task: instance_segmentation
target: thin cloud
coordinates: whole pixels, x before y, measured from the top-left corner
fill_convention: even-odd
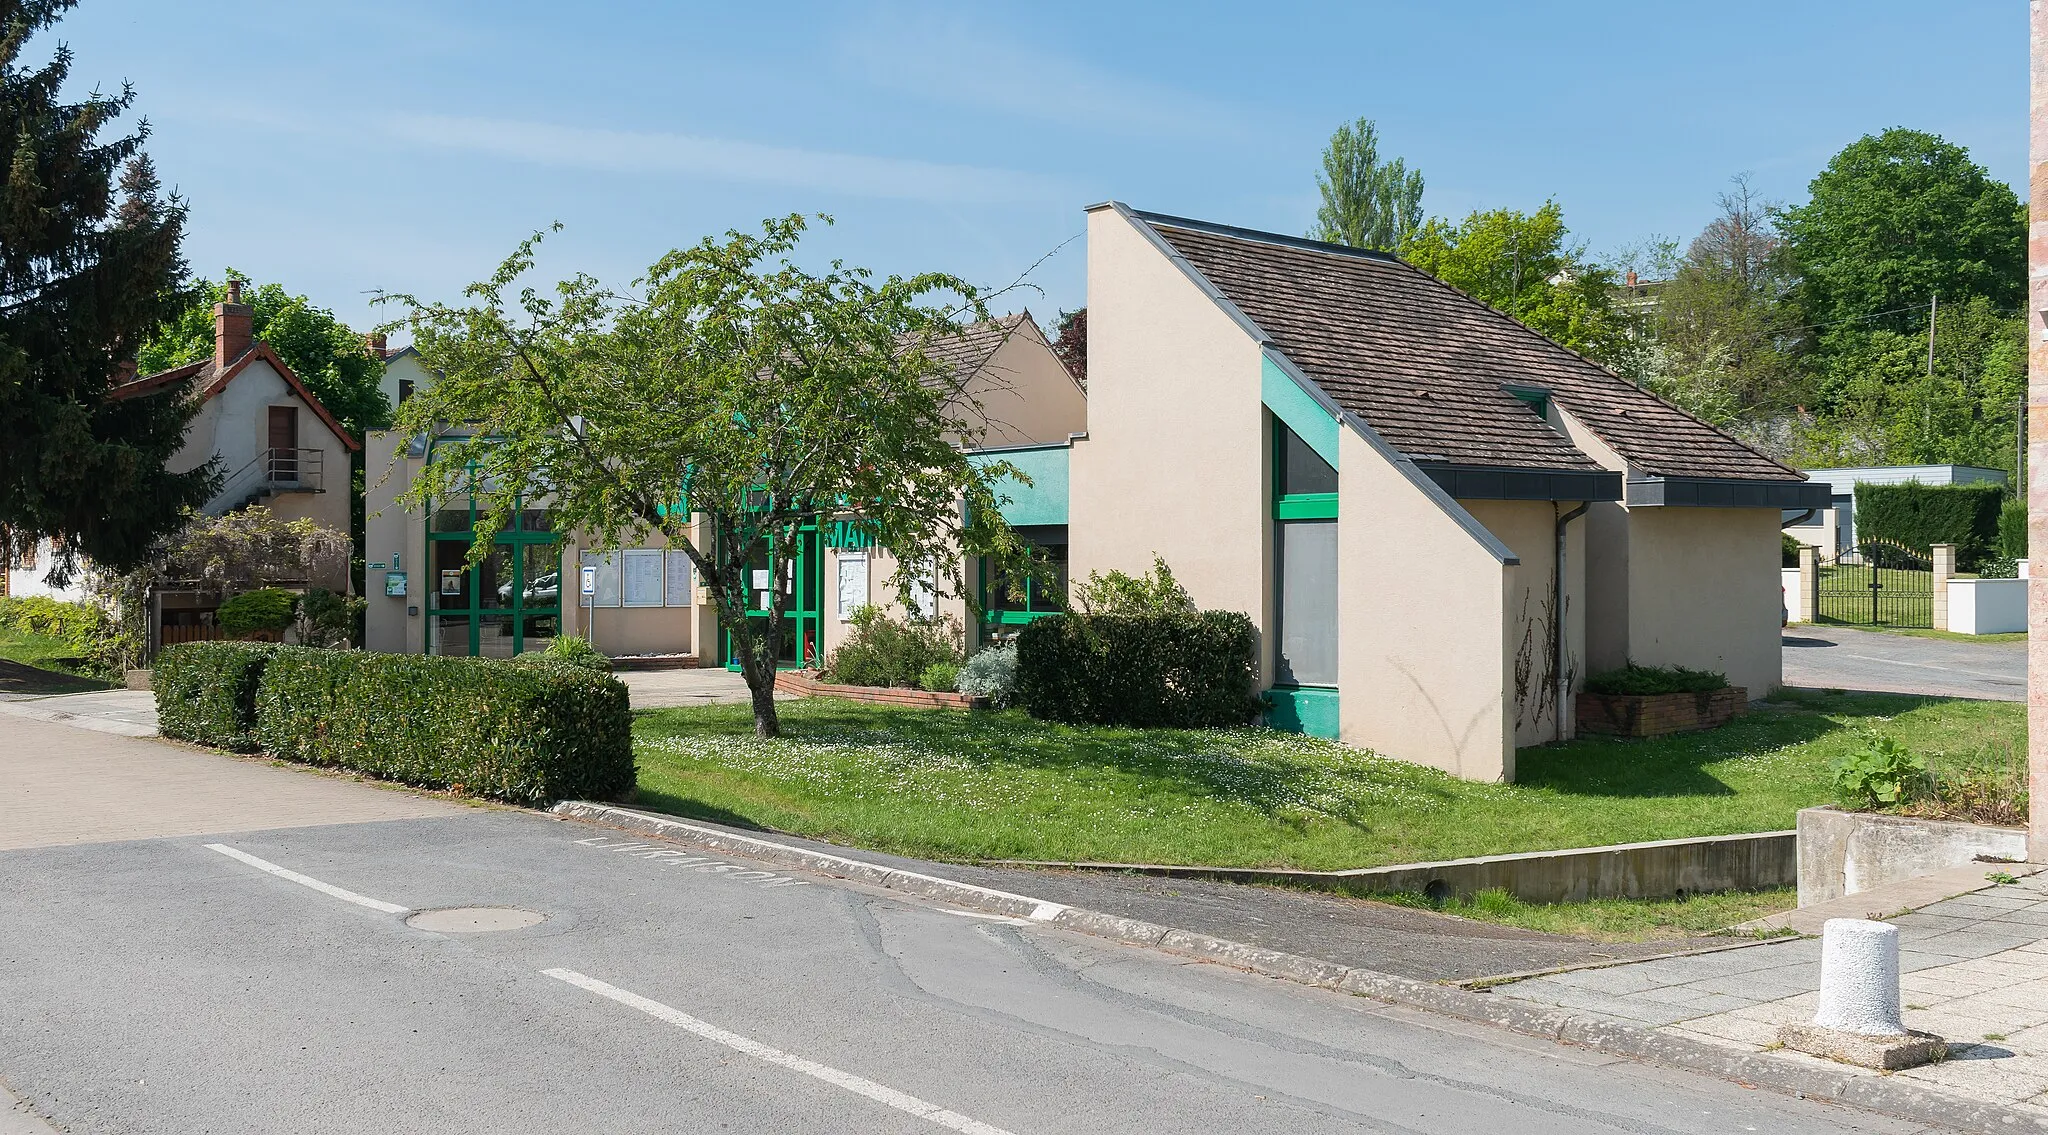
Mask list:
[[[1242,115],[1229,106],[1190,92],[1130,78],[1073,59],[1018,46],[1013,28],[968,26],[956,19],[940,27],[924,17],[890,22],[868,21],[840,41],[837,54],[850,72],[877,86],[953,105],[966,104],[1001,113],[1116,134],[1213,138],[1246,134],[1250,130]]]
[[[683,175],[772,184],[882,198],[959,203],[990,203],[1065,199],[1072,195],[1059,181],[1039,175],[995,168],[796,148],[672,133],[583,128],[494,118],[410,115],[388,119],[386,129],[401,140],[435,148],[467,151],[536,164],[608,172]]]

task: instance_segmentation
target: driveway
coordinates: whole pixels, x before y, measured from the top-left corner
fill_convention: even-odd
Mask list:
[[[60,794],[64,805],[0,852],[0,1109],[14,1096],[64,1131],[355,1132],[975,1132],[981,1135],[1106,1132],[1302,1133],[1913,1132],[1914,1125],[1463,1023],[821,875],[637,840],[615,831],[512,809],[472,809],[293,769],[36,722],[12,721],[0,740],[4,790],[0,823],[12,822],[26,796]],[[197,778],[154,830],[135,822],[160,786]]]
[[[1987,700],[2024,701],[2026,696],[2027,647],[2025,643],[1973,643],[1912,637],[1803,623],[1786,629],[1783,636],[1783,682],[1789,686],[1917,694]]]

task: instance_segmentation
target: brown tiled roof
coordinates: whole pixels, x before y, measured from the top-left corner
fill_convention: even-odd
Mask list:
[[[925,348],[924,355],[935,362],[945,364],[953,370],[955,385],[961,384],[987,363],[1017,329],[1032,318],[1027,310],[1015,314],[981,321],[963,328],[957,332],[935,338]]]
[[[201,400],[211,399],[222,391],[253,362],[259,359],[266,361],[334,434],[352,451],[361,446],[264,340],[257,340],[223,370],[218,368],[211,357],[117,384],[108,392],[111,398],[121,400],[148,395],[180,384],[189,384]]]
[[[1135,213],[1254,323],[1340,406],[1355,413],[1404,454],[1420,462],[1588,470],[1596,464],[1503,387],[1539,387],[1629,462],[1652,475],[1801,481],[1802,476],[1511,318],[1391,256],[1147,213]]]

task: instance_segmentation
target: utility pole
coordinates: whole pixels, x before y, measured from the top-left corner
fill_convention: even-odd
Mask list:
[[[1932,378],[1935,354],[1935,342],[1936,326],[1938,315],[1938,292],[1931,295],[1930,306],[1930,318],[1928,338],[1927,366],[1926,371],[1928,377]]]
[[[2026,322],[2028,337],[2027,487],[2029,559],[2035,547],[2048,553],[2048,485],[2035,475],[2048,457],[2048,413],[2033,413],[2036,407],[2048,408],[2048,326],[2042,321],[2048,309],[2048,2],[2030,0],[2029,301]],[[2048,802],[2048,589],[2028,587],[2028,751],[2030,800]],[[2048,803],[2029,809],[2029,861],[2048,862]]]

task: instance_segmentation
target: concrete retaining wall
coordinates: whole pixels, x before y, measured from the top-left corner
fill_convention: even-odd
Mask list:
[[[1948,631],[1964,634],[1990,634],[2019,632],[2027,629],[2027,579],[1953,579],[1948,582]]]
[[[1603,898],[1669,898],[1690,894],[1793,886],[1797,879],[1794,832],[1779,832],[1659,841],[1328,872],[1098,863],[1034,864],[1252,883],[1281,884],[1362,896],[1404,892],[1440,897],[1463,896],[1498,887],[1528,902],[1548,903]]]
[[[1830,808],[1808,808],[1797,812],[1797,870],[1799,905],[1803,907],[1862,892],[1890,883],[1982,860],[2023,861],[2026,857],[2026,831],[2017,829],[1869,813],[1852,813]]]

